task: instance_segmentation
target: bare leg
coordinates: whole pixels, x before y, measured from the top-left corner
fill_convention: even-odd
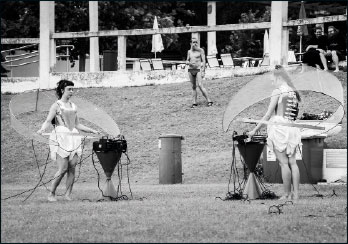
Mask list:
[[[58,170],[55,175],[53,181],[52,180],[51,192],[48,197],[48,200],[51,201],[57,201],[55,197],[56,188],[57,188],[61,181],[67,171],[68,167],[68,158],[63,158],[57,154],[57,158],[56,161],[58,165]]]
[[[193,104],[197,104],[197,97],[196,82],[196,78],[198,75],[198,73],[196,77],[194,76],[190,73],[189,74],[189,78],[192,85],[192,92]]]
[[[304,63],[302,63],[301,68],[301,73],[303,73],[308,69],[308,65]]]
[[[70,196],[72,191],[73,186],[75,178],[75,169],[78,159],[78,157],[76,153],[71,161],[69,161],[68,166],[67,176],[66,183],[66,192],[65,197],[67,200],[71,200]]]
[[[295,199],[295,200],[299,198],[299,190],[300,174],[298,166],[296,160],[296,153],[295,151],[291,157],[289,157],[289,163],[291,171],[292,180],[293,190],[293,199]]]
[[[280,168],[281,166],[281,171],[283,183],[284,195],[279,199],[288,199],[291,195],[291,170],[290,170],[288,158],[285,152],[279,152],[279,151],[275,149],[274,152],[279,162]]]
[[[211,102],[211,101],[208,96],[206,89],[203,87],[202,80],[201,72],[197,73],[197,84],[201,91],[203,95],[206,99],[208,103]]]
[[[339,70],[339,64],[338,66],[339,62],[339,59],[336,51],[332,51],[332,59],[335,66],[335,71],[333,72],[338,72]]]
[[[327,61],[326,57],[325,57],[324,53],[319,53],[320,58],[323,65],[324,66],[324,70],[327,71],[328,70]]]

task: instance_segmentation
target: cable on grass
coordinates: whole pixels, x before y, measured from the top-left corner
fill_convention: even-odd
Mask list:
[[[328,218],[326,217],[333,218],[346,215],[346,211],[345,213],[337,213],[333,215],[325,215],[327,216],[320,215],[322,216],[318,215],[315,215],[311,214],[303,216],[304,217],[321,217]]]
[[[30,193],[23,201],[23,202],[27,200],[35,191],[38,187],[42,181],[44,175],[46,171],[48,159],[49,159],[49,152],[46,159],[46,161],[45,166],[43,170],[43,171],[42,175],[40,169],[38,162],[37,163],[37,159],[34,146],[34,142],[33,141],[35,140],[31,140],[33,152],[35,159],[36,164],[38,168],[39,176],[40,176],[39,179],[38,183],[36,184],[34,188],[33,187]],[[46,188],[47,190],[47,186],[44,184]]]
[[[36,186],[32,189],[31,193],[23,200],[23,202],[27,200],[35,191],[42,181],[44,175],[46,171],[47,166],[50,153],[50,152],[48,153],[46,161],[44,165],[45,166],[42,175],[41,174],[41,173],[37,158],[34,145],[34,140],[31,140],[32,144],[33,153],[34,155],[36,164],[38,168],[38,170],[40,177],[39,181]],[[79,173],[77,178],[72,184],[76,183],[80,175],[82,162],[82,156],[81,156],[79,165]],[[81,140],[81,144],[76,148],[79,148],[82,144],[82,150],[81,155],[82,155],[85,143],[84,144],[86,137]],[[72,152],[75,150],[69,151],[68,151],[61,147],[58,142],[59,149],[60,148],[68,152]],[[67,190],[66,188],[66,191],[62,194],[57,194],[57,196],[62,196],[66,194]],[[51,192],[47,187],[45,183],[43,183],[47,191]],[[59,177],[64,174],[68,171],[64,171],[63,173],[56,177],[58,177]],[[55,177],[53,179],[57,178]]]
[[[279,198],[274,192],[269,190],[270,189],[265,189],[261,194],[261,195],[258,199],[266,200],[267,199],[277,199]]]
[[[67,171],[62,172],[62,173],[57,176],[52,178],[49,180],[45,182],[42,180],[45,173],[46,167],[48,163],[49,153],[48,156],[44,165],[45,166],[44,171],[41,175],[41,171],[39,171],[40,177],[40,179],[36,186],[27,190],[21,192],[17,194],[15,194],[5,198],[2,198],[1,201],[10,199],[11,198],[17,197],[24,194],[28,192],[31,192],[29,196],[24,199],[23,201],[26,201],[33,193],[37,188],[41,186],[45,186],[46,190],[50,192],[52,192],[47,188],[46,184],[47,184],[59,177],[65,174]],[[76,164],[82,164],[83,161],[87,159],[87,158],[91,156],[89,155],[78,163]],[[60,196],[62,195],[58,195],[56,196]],[[37,165],[39,165],[38,162]],[[36,153],[35,156],[36,158]]]
[[[273,205],[271,206],[270,206],[268,210],[268,214],[272,214],[276,213],[280,214],[283,213],[283,205]]]
[[[337,197],[338,196],[335,191],[335,189],[333,189],[333,192],[331,196],[330,197],[336,196]]]
[[[278,213],[279,214],[283,213],[283,207],[291,204],[292,206],[293,204],[293,202],[289,200],[290,201],[287,201],[281,204],[275,205],[271,205],[268,210],[268,214]]]

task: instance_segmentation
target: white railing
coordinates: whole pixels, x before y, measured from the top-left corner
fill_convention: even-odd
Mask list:
[[[33,60],[29,62],[26,62],[17,64],[13,64],[11,63],[15,62],[35,57],[39,56],[39,51],[31,51],[33,52],[14,55],[10,55],[4,56],[5,60],[6,61],[0,63],[6,65],[6,67],[10,68],[10,74],[12,78],[12,68],[17,67],[28,65],[30,64],[39,62],[39,60]],[[58,55],[56,55],[56,58],[65,57],[66,59],[66,70],[68,73],[69,69],[69,61],[68,57],[70,57],[70,51],[74,49],[74,45],[60,45],[55,48],[57,49],[62,48],[66,48],[66,54]],[[30,44],[32,45],[28,45],[17,48],[9,49],[1,51],[2,54],[5,53],[23,49],[30,47],[40,45],[38,44]]]

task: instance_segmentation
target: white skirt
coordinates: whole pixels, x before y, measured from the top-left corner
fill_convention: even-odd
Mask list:
[[[300,128],[286,126],[278,125],[269,125],[267,128],[267,135],[268,133],[267,142],[268,146],[274,151],[274,149],[279,150],[277,151],[283,152],[285,151],[288,156],[289,157],[295,153],[298,145],[301,145],[301,137]],[[270,123],[271,122],[293,123],[281,116],[274,116],[270,119]]]
[[[63,158],[69,157],[70,161],[74,156],[76,153],[80,157],[82,153],[81,140],[82,142],[81,137],[62,133],[58,132],[78,133],[78,131],[75,127],[71,132],[67,127],[63,126],[57,126],[52,132],[49,138],[49,143],[51,158],[52,160],[56,160],[57,154]]]

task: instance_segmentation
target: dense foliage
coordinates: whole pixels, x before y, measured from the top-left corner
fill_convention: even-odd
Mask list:
[[[159,27],[177,27],[189,25],[194,26],[207,25],[207,2],[196,1],[192,2],[179,2],[171,1],[167,2],[149,1],[138,2],[130,1],[99,1],[99,30],[119,30],[152,28],[155,15],[158,19]],[[12,38],[16,37],[27,38],[39,38],[39,21],[40,1],[1,1],[0,6],[2,38]],[[270,2],[263,2],[224,1],[216,3],[216,25],[243,23],[250,23],[270,21]],[[235,31],[217,32],[217,49],[219,53],[230,53],[235,57],[246,56],[261,57],[263,52],[263,30],[252,30],[250,31]],[[55,1],[55,32],[68,32],[89,31],[88,1]],[[158,56],[184,58],[189,47],[190,34],[168,34],[162,36],[165,50]],[[144,36],[132,36],[127,38],[127,57],[151,57],[151,35]],[[76,47],[71,54],[71,60],[76,59],[79,54],[83,56],[89,52],[89,38],[78,38],[67,40],[58,40],[56,44],[72,44]],[[105,50],[117,50],[117,37],[101,37],[99,42],[101,55]],[[296,30],[291,30],[290,39],[291,45],[298,45],[299,38],[296,34]],[[289,8],[289,20],[298,18],[299,8]],[[207,34],[201,34],[201,46],[206,49],[207,43]],[[308,12],[308,17],[314,17],[312,13]],[[64,54],[64,50],[57,50]]]

